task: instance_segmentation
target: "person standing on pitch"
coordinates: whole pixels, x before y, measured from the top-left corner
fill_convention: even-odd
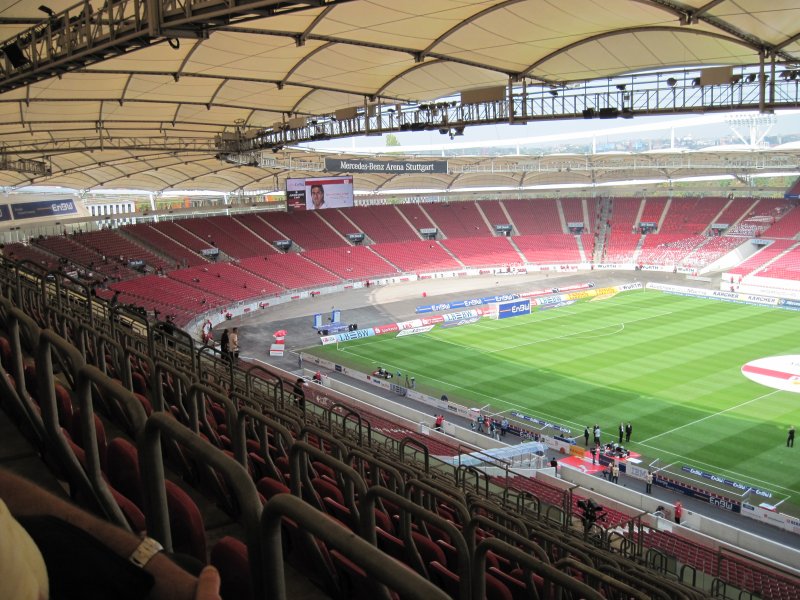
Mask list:
[[[585,445],[586,446],[588,447],[589,442],[589,438],[590,434],[589,435],[589,430],[588,426],[586,426],[584,431]]]
[[[626,444],[630,442],[630,440],[632,433],[632,423],[628,422],[625,428],[625,440]]]
[[[794,443],[795,433],[795,429],[794,425],[791,425],[788,431],[788,435],[786,443],[787,447],[793,447]]]
[[[601,442],[601,430],[599,426],[600,425],[595,424],[594,429],[594,442],[596,446],[599,446]]]
[[[620,422],[618,433],[619,433],[619,437],[618,441],[619,445],[622,445],[625,431],[624,423]]]

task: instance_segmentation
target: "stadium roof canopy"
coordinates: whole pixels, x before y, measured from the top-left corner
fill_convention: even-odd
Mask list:
[[[79,189],[204,190],[233,191],[275,188],[279,177],[320,174],[302,169],[323,159],[289,145],[273,146],[275,158],[270,165],[234,164],[218,159],[218,137],[251,132],[302,119],[361,111],[406,108],[502,87],[535,91],[553,99],[588,82],[615,82],[613,93],[626,91],[614,78],[649,72],[680,72],[709,66],[760,69],[762,110],[781,98],[770,97],[768,74],[787,83],[800,79],[800,4],[793,0],[568,0],[309,0],[302,2],[263,0],[94,0],[76,5],[73,0],[18,0],[0,11],[0,186],[49,185]],[[443,189],[476,183],[479,178],[452,172],[438,183]],[[383,175],[362,179],[361,186],[390,189],[398,183]],[[508,174],[480,180],[484,186],[504,180],[528,183]],[[450,160],[456,169],[482,161],[487,159],[463,158]],[[673,105],[672,112],[687,110],[685,102]],[[158,8],[159,15],[148,13],[148,4]],[[699,79],[687,85],[703,90]]]

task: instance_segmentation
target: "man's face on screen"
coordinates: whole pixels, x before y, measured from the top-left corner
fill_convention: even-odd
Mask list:
[[[324,203],[324,190],[322,186],[312,186],[311,191],[311,197],[312,203],[315,209],[321,208]]]

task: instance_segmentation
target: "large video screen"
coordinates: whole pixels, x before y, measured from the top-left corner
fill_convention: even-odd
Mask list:
[[[354,203],[353,176],[343,176],[341,177],[309,178],[305,179],[295,178],[287,178],[287,205],[290,210],[304,209],[309,210],[318,210],[330,208],[337,208],[352,207]]]

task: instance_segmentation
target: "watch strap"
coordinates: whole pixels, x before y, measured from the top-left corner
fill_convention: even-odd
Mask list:
[[[156,554],[163,551],[163,547],[159,542],[152,538],[145,536],[137,547],[128,558],[129,561],[140,568],[144,568]]]

